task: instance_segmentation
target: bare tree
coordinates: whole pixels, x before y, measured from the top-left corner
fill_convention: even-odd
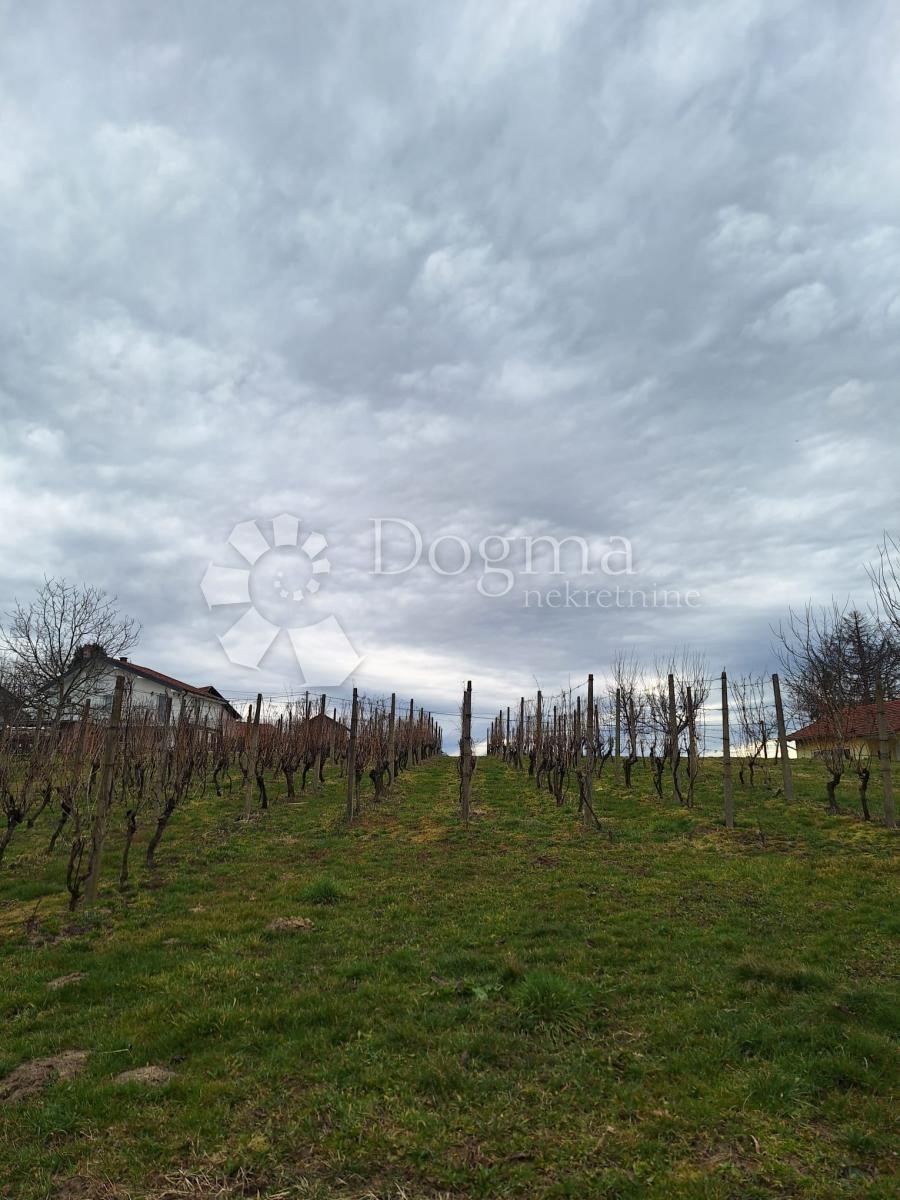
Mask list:
[[[665,661],[658,660],[653,668],[657,679],[644,688],[646,709],[646,731],[649,738],[654,787],[659,797],[663,796],[663,779],[666,762],[670,765],[674,797],[680,803],[691,805],[698,766],[697,757],[692,748],[697,720],[709,694],[708,670],[706,660],[702,654],[686,651]],[[681,788],[680,763],[686,751],[688,759],[688,792],[686,797]],[[674,687],[670,693],[668,680],[671,675]],[[681,745],[687,734],[687,746]]]
[[[640,667],[635,657],[619,654],[613,662],[613,676],[615,687],[619,691],[621,712],[626,734],[626,754],[623,760],[624,779],[626,787],[631,787],[633,769],[638,760],[639,733],[643,730],[646,714],[647,698]]]
[[[885,532],[878,548],[878,560],[867,565],[866,569],[872,585],[878,611],[882,617],[892,628],[895,634],[900,636],[900,540]]]
[[[802,611],[790,610],[787,620],[781,624],[776,632],[775,652],[781,664],[787,691],[796,717],[817,723],[819,744],[816,756],[830,772],[826,790],[830,812],[837,812],[836,789],[840,784],[850,753],[849,749],[852,709],[856,701],[850,664],[851,651],[846,608],[833,600],[831,605],[816,608],[809,602]]]
[[[26,730],[5,729],[0,747],[0,811],[5,819],[5,827],[0,834],[0,864],[5,852],[17,829],[24,823],[31,824],[49,803],[52,795],[54,769],[57,756],[47,726]]]
[[[161,732],[160,754],[155,777],[154,795],[150,797],[149,808],[156,821],[156,826],[147,846],[146,863],[149,869],[154,870],[156,850],[175,811],[185,801],[192,783],[205,765],[206,749],[196,703],[190,710],[183,702],[173,726],[166,725]]]
[[[900,698],[900,631],[895,631],[889,622],[872,613],[867,614],[853,608],[844,618],[840,632],[844,645],[843,654],[848,675],[847,689],[854,702],[860,704],[874,704],[879,681],[886,699]]]
[[[114,597],[110,597],[100,588],[69,583],[64,579],[45,577],[34,598],[27,604],[16,601],[0,631],[0,643],[19,687],[31,706],[58,726],[63,717],[78,704],[89,690],[92,679],[104,668],[106,658],[120,658],[136,643],[140,628],[132,618],[120,614]]]
[[[744,676],[730,682],[730,688],[737,734],[740,744],[739,778],[742,785],[754,786],[756,768],[760,759],[766,755],[768,744],[773,734],[772,719],[767,703],[765,680],[761,677]]]

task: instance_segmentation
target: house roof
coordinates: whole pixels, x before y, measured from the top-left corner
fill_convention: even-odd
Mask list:
[[[213,700],[222,703],[234,718],[240,720],[240,715],[228,701],[211,684],[203,687],[192,685],[158,671],[121,658],[113,658],[106,656],[105,661],[117,671],[129,672],[162,684],[168,687],[209,700]]]
[[[336,719],[329,713],[325,713],[315,712],[309,719],[310,724],[315,722],[322,721],[339,728],[346,729],[347,727],[346,723]]]
[[[865,704],[846,710],[846,724],[845,733],[848,738],[874,738],[878,737],[876,704]],[[828,740],[834,736],[834,724],[826,719],[819,719],[788,735],[790,740],[803,742],[807,741]],[[900,733],[900,700],[885,701],[886,724],[888,732],[892,734]]]

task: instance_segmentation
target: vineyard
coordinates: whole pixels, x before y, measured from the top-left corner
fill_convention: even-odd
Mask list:
[[[111,827],[120,829],[118,884],[121,889],[129,885],[131,848],[140,828],[151,829],[144,853],[147,868],[152,871],[161,839],[188,796],[222,795],[223,787],[240,799],[243,820],[267,809],[272,777],[283,779],[288,801],[305,791],[311,779],[324,784],[326,769],[337,770],[345,781],[347,819],[351,820],[361,812],[364,779],[371,785],[373,801],[379,801],[398,774],[441,752],[442,732],[434,718],[412,702],[398,718],[396,694],[387,702],[353,695],[326,712],[328,696],[279,704],[266,712],[261,694],[243,722],[221,720],[212,728],[197,704],[181,703],[176,714],[168,697],[160,714],[132,700],[124,674],[117,677],[109,715],[96,720],[86,699],[79,720],[7,725],[0,735],[0,794],[6,826],[0,838],[0,866],[17,832],[47,827],[46,855],[63,846],[69,909],[97,900],[104,850]]]
[[[562,807],[572,796],[576,813],[589,827],[599,827],[593,791],[612,772],[631,790],[638,767],[649,769],[654,792],[661,801],[668,792],[679,806],[692,807],[705,758],[711,755],[721,758],[722,821],[727,829],[735,828],[735,793],[758,782],[770,796],[793,803],[794,790],[787,721],[779,677],[743,676],[729,681],[726,671],[717,678],[708,677],[702,656],[682,656],[645,673],[634,658],[618,658],[605,687],[596,688],[593,676],[552,696],[523,697],[490,720],[485,752],[523,770]],[[816,759],[830,813],[838,813],[838,790],[845,778],[855,781],[860,816],[872,820],[870,787],[876,767],[880,785],[879,818],[890,828],[896,828],[891,742],[881,693],[871,707],[871,739],[853,739],[843,689],[835,687],[837,698],[825,720]],[[474,764],[472,736],[472,683],[463,692],[462,713],[460,805],[465,819]]]
[[[866,821],[856,791],[827,796],[828,765],[790,760],[791,799],[778,750],[746,745],[730,684],[734,736],[731,826],[725,821],[726,759],[708,753],[723,720],[698,672],[629,685],[626,677],[518,700],[489,721],[486,756],[472,757],[473,688],[463,693],[460,758],[445,755],[437,718],[405,700],[303,696],[287,703],[259,698],[230,727],[208,728],[186,707],[160,721],[132,708],[122,686],[106,720],[7,732],[1,760],[8,832],[0,895],[3,1042],[0,1053],[0,1196],[21,1200],[338,1197],[886,1197],[893,1194],[896,1005],[895,846],[876,798]]]

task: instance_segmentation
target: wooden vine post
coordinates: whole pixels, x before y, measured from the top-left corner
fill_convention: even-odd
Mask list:
[[[581,768],[582,748],[582,742],[581,699],[580,695],[576,695],[576,701],[573,719],[573,737],[572,766],[578,780]]]
[[[896,817],[892,786],[890,744],[888,736],[887,723],[883,688],[879,680],[876,685],[876,714],[879,750],[879,760],[882,779],[884,821],[886,826],[892,829],[896,828]]]
[[[595,738],[596,734],[594,696],[594,675],[589,673],[587,683],[586,718],[586,750],[584,772],[584,788],[582,810],[582,817],[585,825],[589,825],[592,821],[596,823],[593,807],[593,783],[595,760]]]
[[[249,733],[247,774],[244,783],[244,817],[248,819],[252,811],[253,789],[256,778],[256,770],[258,754],[259,728],[262,699],[262,695],[257,693],[253,721]]]
[[[721,677],[722,733],[724,808],[724,817],[726,828],[734,829],[734,810],[732,769],[730,745],[728,695],[727,673],[723,671]]]
[[[114,769],[117,756],[125,683],[125,677],[119,674],[115,680],[110,718],[106,731],[102,755],[98,791],[91,832],[91,846],[85,884],[84,895],[86,903],[93,903],[97,897],[102,856],[114,790]]]
[[[696,731],[696,716],[694,708],[693,688],[689,684],[686,688],[687,715],[689,740],[688,751],[688,788],[689,806],[693,805],[695,783],[699,772],[699,758]]]
[[[396,735],[396,694],[392,692],[390,707],[388,733],[388,778],[389,786],[393,785],[395,778],[396,756],[396,747],[395,743]]]
[[[673,786],[674,797],[678,802],[682,802],[679,780],[679,766],[680,754],[678,742],[678,727],[674,675],[670,673],[667,678],[668,696],[669,753],[669,760]]]
[[[539,787],[539,780],[541,763],[542,745],[542,727],[543,723],[542,702],[542,693],[538,689],[536,701],[536,706],[534,740],[534,756],[533,771],[536,782]]]
[[[320,698],[317,722],[317,741],[318,745],[317,776],[319,783],[324,783],[324,771],[328,753],[328,744],[326,736],[326,710],[327,698],[326,694],[322,694]]]
[[[783,783],[784,796],[786,801],[793,801],[794,797],[791,765],[788,755],[787,736],[779,677],[776,672],[772,678],[778,737]]]
[[[471,780],[474,769],[474,763],[472,749],[471,724],[472,716],[472,683],[468,680],[463,696],[461,727],[459,768],[460,776],[460,808],[464,823],[468,827],[470,812],[470,802]]]
[[[351,718],[349,736],[347,764],[346,816],[348,821],[352,821],[356,811],[355,791],[356,787],[356,758],[358,727],[358,691],[354,686],[352,696]]]
[[[621,771],[621,732],[622,698],[621,688],[617,686],[615,694],[615,768],[618,777]]]

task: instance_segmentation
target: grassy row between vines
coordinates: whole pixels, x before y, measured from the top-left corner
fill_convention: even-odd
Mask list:
[[[469,830],[457,820],[456,760],[440,758],[400,778],[391,797],[348,829],[342,822],[343,781],[336,777],[289,805],[275,786],[270,812],[240,823],[240,796],[197,797],[175,817],[155,874],[124,894],[115,887],[115,836],[98,905],[72,917],[64,910],[63,858],[44,858],[45,829],[24,833],[0,878],[0,1077],[25,1062],[72,1048],[89,1052],[84,1073],[17,1104],[0,1104],[0,1195],[18,1200],[176,1197],[687,1197],[720,1198],[894,1196],[896,1183],[897,993],[896,836],[859,818],[848,786],[839,817],[825,814],[821,772],[812,764],[797,765],[797,800],[790,809],[763,789],[736,790],[737,829],[722,828],[720,763],[707,762],[694,810],[654,797],[646,770],[628,794],[607,767],[596,793],[603,829],[586,831],[525,776],[496,761],[478,760]],[[174,1076],[162,1087],[115,1082],[120,1071],[147,1065],[166,1067]]]

